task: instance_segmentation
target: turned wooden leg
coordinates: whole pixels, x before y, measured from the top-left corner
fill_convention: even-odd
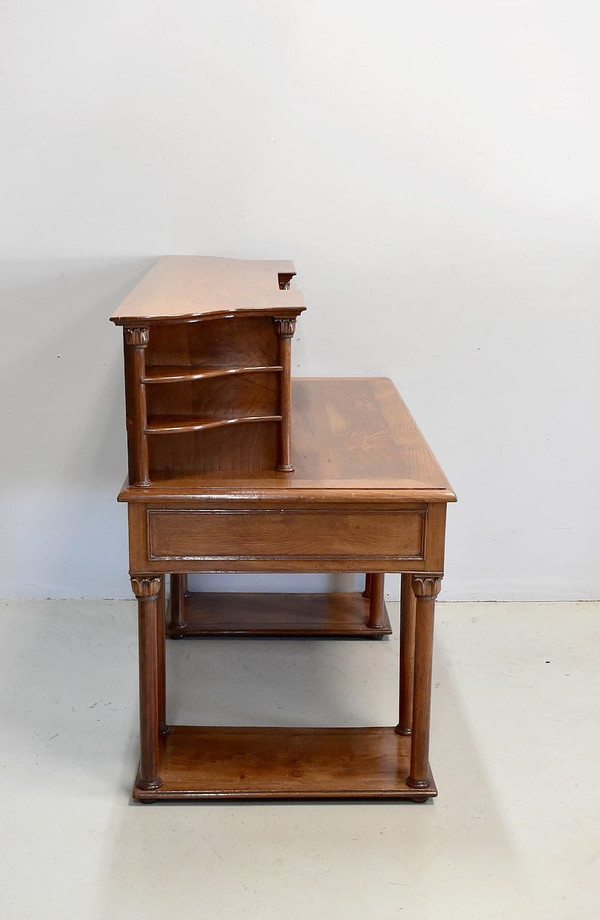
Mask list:
[[[371,594],[372,574],[367,572],[365,575],[365,586],[363,591],[362,596],[366,598],[370,598]]]
[[[131,576],[131,582],[133,590],[138,602],[140,723],[140,765],[137,786],[142,789],[157,789],[162,782],[158,774],[159,708],[159,669],[158,640],[159,598],[162,578],[149,576]]]
[[[384,619],[384,581],[385,577],[384,573],[371,573],[369,616],[367,624],[368,628],[382,628]]]
[[[172,638],[181,638],[181,632],[187,624],[185,620],[184,609],[184,599],[187,592],[187,574],[170,574],[170,617],[169,621],[170,633]]]
[[[293,471],[291,448],[291,340],[295,331],[297,321],[293,318],[274,318],[278,339],[278,362],[283,369],[278,376],[278,409],[281,419],[278,428],[279,435],[278,442],[278,458],[277,469],[281,471]]]
[[[158,608],[157,615],[157,675],[158,697],[158,717],[159,733],[164,734],[167,732],[166,711],[166,672],[165,649],[165,607],[166,603],[165,592],[165,578],[161,577],[161,585],[157,603]]]
[[[403,574],[401,578],[401,607],[400,630],[400,667],[399,690],[399,722],[395,732],[402,735],[410,735],[412,727],[415,639],[415,615],[416,599],[412,587],[410,574]]]
[[[143,382],[145,375],[146,349],[149,342],[149,328],[145,327],[124,328],[124,359],[125,363],[127,432],[129,464],[129,481],[131,485],[150,486],[149,469],[148,442],[146,433],[147,413],[146,390]]]
[[[435,600],[441,588],[441,577],[412,575],[412,588],[416,597],[413,707],[410,773],[406,781],[407,785],[414,788],[427,787],[431,781],[429,774],[429,742],[433,637]]]

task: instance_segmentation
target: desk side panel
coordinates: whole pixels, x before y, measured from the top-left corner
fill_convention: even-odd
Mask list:
[[[269,506],[230,507],[226,503],[197,505],[187,508],[137,504],[129,504],[130,538],[130,571],[134,573],[193,572],[389,572],[418,572],[441,573],[443,568],[445,505],[412,504],[393,508],[384,505],[359,508],[354,504],[332,505],[317,508]]]

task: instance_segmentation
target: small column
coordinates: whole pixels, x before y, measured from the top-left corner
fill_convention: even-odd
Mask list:
[[[139,668],[140,750],[140,765],[137,786],[142,789],[149,790],[158,788],[163,782],[158,775],[158,749],[159,733],[160,683],[158,643],[159,597],[162,581],[162,577],[144,576],[131,576],[132,589],[138,601]]]
[[[371,598],[371,591],[372,577],[373,577],[371,573],[365,573],[365,586],[363,591],[362,596],[366,598]]]
[[[149,341],[149,329],[144,327],[124,328],[124,355],[126,390],[126,416],[129,468],[129,484],[135,486],[150,486],[147,436],[145,432],[147,421],[146,394],[143,380],[145,376],[145,350]]]
[[[427,787],[431,781],[429,774],[429,747],[432,659],[435,600],[441,589],[441,576],[412,575],[412,588],[416,598],[416,610],[413,705],[410,773],[406,781],[407,785],[417,789]]]
[[[415,615],[416,601],[411,582],[411,575],[404,573],[401,578],[400,652],[399,699],[399,722],[396,728],[396,733],[407,736],[411,734],[412,723],[414,673],[415,633]]]
[[[367,624],[368,628],[379,629],[383,627],[384,623],[384,612],[385,608],[384,601],[384,585],[385,573],[372,573],[370,577],[370,595],[369,616]]]
[[[181,638],[183,630],[187,624],[185,620],[184,607],[184,600],[187,593],[187,574],[180,574],[174,573],[170,575],[170,610],[169,631],[171,638]]]
[[[168,732],[168,728],[166,718],[166,673],[165,624],[166,604],[165,580],[164,576],[160,578],[161,586],[157,602],[158,607],[157,624],[157,673],[158,695],[158,718],[159,734],[165,734]]]
[[[296,318],[287,318],[283,319],[275,318],[274,321],[278,337],[278,363],[283,367],[279,375],[278,413],[282,418],[279,424],[278,459],[277,470],[291,472],[293,468],[291,456],[291,340],[295,332]]]

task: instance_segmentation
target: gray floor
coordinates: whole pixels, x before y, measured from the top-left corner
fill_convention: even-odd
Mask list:
[[[0,649],[2,727],[0,828],[0,916],[8,919],[211,918],[414,918],[418,920],[461,918],[591,918],[600,915],[599,694],[600,605],[590,604],[438,604],[431,759],[440,798],[424,805],[405,803],[160,804],[141,807],[129,799],[136,763],[137,730],[135,610],[132,602],[5,602]],[[396,633],[390,641],[217,640],[168,643],[171,721],[230,724],[394,724],[396,712],[397,606],[389,605]]]

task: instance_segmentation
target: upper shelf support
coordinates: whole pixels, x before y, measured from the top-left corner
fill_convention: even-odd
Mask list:
[[[278,396],[278,411],[282,418],[279,428],[278,461],[277,470],[291,473],[294,469],[291,460],[291,340],[295,332],[296,322],[295,318],[281,319],[275,318],[274,321],[278,337],[278,361],[284,370],[279,377]]]
[[[134,486],[150,486],[147,436],[145,432],[147,422],[146,390],[143,381],[145,377],[145,356],[149,338],[149,329],[145,327],[124,328],[124,351],[127,435],[129,464],[129,483]]]

